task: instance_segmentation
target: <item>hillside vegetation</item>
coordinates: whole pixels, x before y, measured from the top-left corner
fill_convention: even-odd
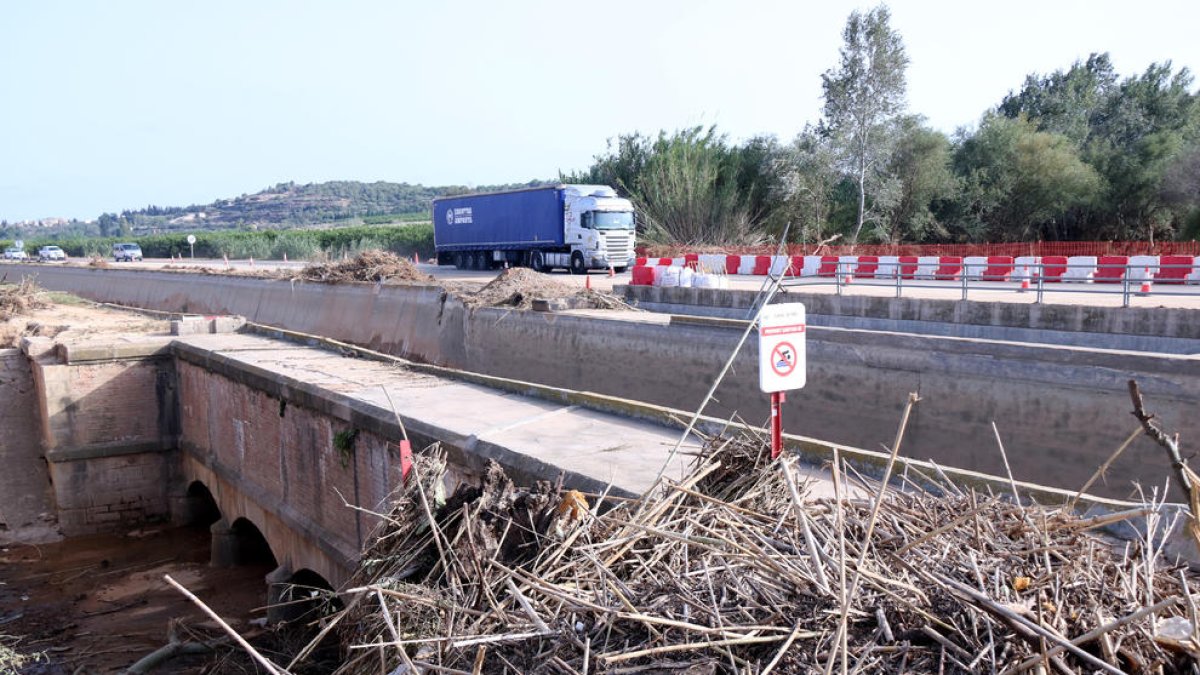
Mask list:
[[[353,225],[374,225],[428,221],[433,199],[439,196],[538,185],[539,180],[524,184],[470,187],[464,186],[431,186],[386,182],[331,181],[320,183],[298,184],[294,182],[281,183],[253,194],[217,200],[209,204],[174,207],[151,205],[141,208],[101,214],[93,221],[74,221],[48,228],[23,226],[0,222],[0,239],[58,237],[65,240],[74,237],[128,237],[175,232],[198,232],[210,230],[252,230]]]

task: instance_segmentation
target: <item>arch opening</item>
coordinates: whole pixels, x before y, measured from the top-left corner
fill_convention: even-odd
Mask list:
[[[328,581],[315,571],[305,568],[294,573],[285,585],[281,583],[277,601],[284,616],[290,621],[312,621],[326,615],[331,614],[343,608],[343,604]]]
[[[221,511],[209,488],[200,481],[193,481],[188,487],[185,495],[181,517],[182,524],[189,526],[207,528],[221,519]]]
[[[274,554],[264,535],[254,523],[243,517],[234,521],[230,527],[229,534],[232,540],[231,555],[229,562],[233,565],[247,565],[276,567],[278,563]]]

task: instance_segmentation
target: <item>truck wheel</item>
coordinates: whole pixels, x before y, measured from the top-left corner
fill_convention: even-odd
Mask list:
[[[456,252],[453,256],[453,264],[456,269],[460,270],[464,269],[464,255],[460,252]]]
[[[544,258],[542,252],[538,251],[531,252],[530,261],[530,267],[533,271],[544,274],[545,270]]]
[[[570,273],[575,275],[586,274],[587,270],[582,253],[577,251],[572,254],[570,265]]]

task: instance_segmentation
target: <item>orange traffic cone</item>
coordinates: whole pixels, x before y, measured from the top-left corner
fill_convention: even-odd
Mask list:
[[[585,275],[585,289],[590,290],[591,288],[590,279],[590,275]]]
[[[615,270],[614,268],[611,264],[608,269],[608,276],[611,278],[615,277]]]
[[[1024,292],[1030,290],[1030,284],[1029,267],[1025,266],[1023,269],[1023,274],[1018,291],[1019,292]]]
[[[416,252],[414,252],[414,263],[418,265],[420,264],[419,254]]]
[[[1145,270],[1145,275],[1142,282],[1138,295],[1149,295],[1151,292],[1151,281],[1152,277],[1148,266]]]

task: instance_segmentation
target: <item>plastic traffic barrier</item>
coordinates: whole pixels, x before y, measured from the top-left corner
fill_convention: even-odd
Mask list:
[[[1038,276],[1039,272],[1037,266],[1041,259],[1035,256],[1023,256],[1015,258],[1011,280],[1016,281],[1020,281],[1031,280]]]
[[[803,266],[801,270],[800,275],[804,277],[809,277],[817,275],[822,263],[822,257],[814,255],[806,255],[804,257]]]
[[[780,276],[786,274],[790,267],[791,261],[789,257],[785,255],[771,256],[771,259],[769,269],[769,274],[773,276]]]
[[[884,279],[894,279],[899,272],[899,256],[878,256],[878,265],[875,274],[875,278]]]
[[[871,279],[876,278],[876,274],[879,266],[879,257],[875,256],[858,256],[857,265],[853,274],[858,278],[866,278]]]
[[[630,285],[641,285],[652,286],[654,283],[654,268],[647,266],[635,266],[631,271],[631,278]]]
[[[987,267],[987,258],[984,256],[967,256],[962,258],[962,273],[972,280],[980,280]]]
[[[1162,283],[1160,276],[1160,260],[1159,256],[1139,255],[1128,257],[1126,276],[1131,282],[1138,283],[1143,281],[1152,279],[1155,283]]]
[[[1068,258],[1064,256],[1042,256],[1041,261],[1043,266],[1042,271],[1044,282],[1061,282],[1067,270]]]
[[[805,256],[792,256],[786,273],[788,276],[799,277],[803,274]]]
[[[1095,275],[1098,260],[1096,256],[1072,256],[1067,258],[1067,268],[1061,279],[1065,282],[1090,283]]]
[[[1164,284],[1184,284],[1194,272],[1196,259],[1192,256],[1170,255],[1160,257],[1159,268],[1155,281]]]
[[[763,276],[767,275],[770,271],[772,264],[772,256],[761,255],[755,257],[755,262],[753,270],[753,275]]]
[[[898,272],[903,279],[914,279],[919,269],[919,257],[913,256],[900,256],[898,260]]]
[[[1117,283],[1123,280],[1129,263],[1129,258],[1126,256],[1100,256],[1097,260],[1095,273],[1093,279],[1097,283]]]
[[[726,255],[725,270],[726,274],[737,274],[740,266],[741,257],[736,255]]]
[[[723,254],[699,254],[698,259],[698,270],[709,273],[724,273],[726,268],[726,260],[727,256]]]
[[[982,275],[984,281],[1008,281],[1014,272],[1014,258],[1010,256],[990,256],[986,258],[986,266]]]
[[[937,256],[920,256],[918,259],[918,266],[915,274],[915,278],[920,279],[933,279],[941,264],[941,258]]]
[[[821,256],[819,270],[818,268],[817,276],[824,277],[833,277],[837,271],[839,258],[836,256]]]

